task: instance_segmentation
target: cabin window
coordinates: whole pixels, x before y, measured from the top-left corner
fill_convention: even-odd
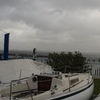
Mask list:
[[[75,79],[70,80],[70,85],[74,85],[73,84],[79,81],[79,78],[75,78]]]

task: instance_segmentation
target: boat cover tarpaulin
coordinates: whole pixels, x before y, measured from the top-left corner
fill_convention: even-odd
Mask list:
[[[19,79],[19,77],[22,78],[27,77],[32,75],[32,73],[37,74],[49,72],[53,71],[52,70],[51,66],[44,64],[40,62],[32,61],[34,60],[24,59],[20,59],[18,60],[14,60],[0,61],[0,81],[5,82],[7,82],[13,80]]]

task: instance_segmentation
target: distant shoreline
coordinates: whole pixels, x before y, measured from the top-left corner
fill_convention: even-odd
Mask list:
[[[31,54],[29,55],[33,54],[33,50],[9,50],[9,54]],[[81,52],[84,57],[89,58],[100,58],[100,53],[88,53],[84,52],[86,53],[82,52]],[[57,52],[55,51],[37,51],[37,54],[40,55],[46,55],[46,56],[50,53]],[[0,54],[3,54],[4,53],[3,50],[0,50]],[[58,50],[57,53],[59,53]],[[63,52],[62,50],[61,52]],[[66,53],[67,53],[67,52],[66,51]]]

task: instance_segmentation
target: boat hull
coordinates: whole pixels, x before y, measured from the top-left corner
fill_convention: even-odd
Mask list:
[[[67,93],[63,95],[61,95],[55,98],[49,99],[45,99],[48,100],[89,100],[91,97],[93,93],[94,88],[94,84],[92,81],[91,83],[84,87],[76,91],[75,91],[68,93]]]

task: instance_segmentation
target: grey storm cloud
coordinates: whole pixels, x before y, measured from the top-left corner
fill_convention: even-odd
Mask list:
[[[57,51],[76,51],[76,50],[84,52],[98,52],[100,51],[99,47],[100,41],[100,27],[99,29],[100,23],[100,1],[98,0],[0,0],[0,34],[1,32],[0,37],[1,44],[0,42],[0,47],[2,50],[3,36],[4,32],[1,31],[3,31],[11,33],[10,36],[10,49],[23,49],[30,50],[34,48],[35,47],[40,50]]]

